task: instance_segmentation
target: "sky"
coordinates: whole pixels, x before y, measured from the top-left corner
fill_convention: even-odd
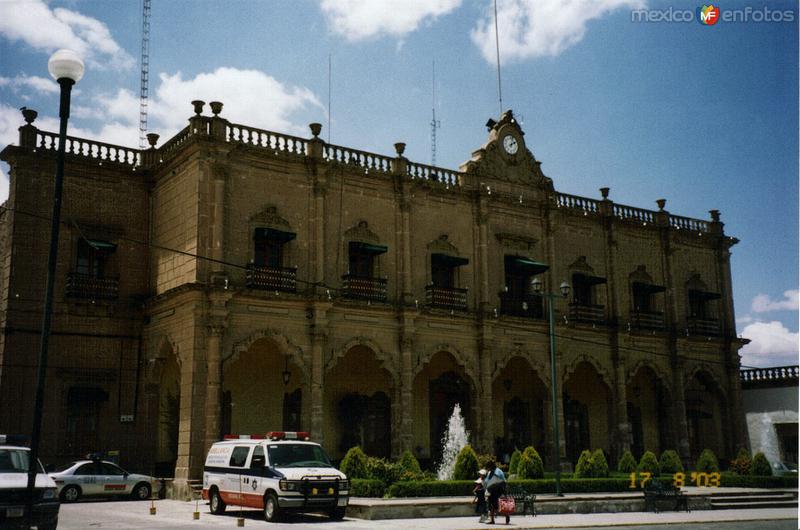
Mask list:
[[[223,101],[223,117],[240,124],[308,137],[308,122],[322,122],[325,141],[392,156],[394,142],[406,142],[405,156],[417,162],[432,163],[431,121],[436,115],[436,165],[455,169],[486,141],[485,122],[503,110],[513,109],[526,133],[525,141],[559,191],[599,199],[599,187],[610,186],[614,202],[656,210],[655,199],[665,198],[670,213],[709,220],[708,210],[720,209],[727,234],[741,239],[731,257],[737,333],[752,341],[740,351],[745,367],[798,364],[798,13],[796,1],[732,1],[719,5],[716,24],[701,24],[696,3],[647,0],[497,0],[502,89],[498,88],[493,0],[152,0],[150,40],[148,130],[162,135],[162,143],[185,126],[194,99]],[[142,0],[0,0],[0,146],[17,143],[22,105],[39,111],[38,128],[58,131],[58,85],[48,76],[47,59],[58,48],[74,49],[86,60],[86,74],[73,91],[69,134],[135,147],[138,143]],[[8,165],[0,164],[0,201],[8,195]]]

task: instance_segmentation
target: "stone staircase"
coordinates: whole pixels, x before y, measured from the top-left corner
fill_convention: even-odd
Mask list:
[[[715,510],[728,509],[747,509],[770,508],[798,508],[798,500],[797,491],[765,491],[756,493],[718,493],[711,495],[709,500],[711,508]]]

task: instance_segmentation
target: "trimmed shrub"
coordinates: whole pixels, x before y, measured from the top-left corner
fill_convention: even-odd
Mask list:
[[[393,483],[399,480],[402,472],[398,464],[392,463],[382,458],[372,457],[367,457],[366,467],[367,467],[367,479],[379,480],[388,485]]]
[[[350,497],[369,497],[382,498],[384,495],[386,490],[386,486],[384,482],[379,480],[363,479],[351,479]]]
[[[719,472],[719,467],[717,459],[714,453],[709,449],[704,449],[698,459],[695,467],[695,471],[708,473],[715,472]]]
[[[759,452],[754,455],[751,467],[750,474],[754,476],[764,477],[768,477],[772,476],[772,469],[770,463],[762,452]]]
[[[573,475],[574,478],[591,478],[593,474],[592,455],[589,450],[583,450],[580,455]]]
[[[486,469],[489,462],[492,461],[497,462],[496,456],[492,454],[478,454],[478,460],[479,468]]]
[[[609,468],[608,463],[603,450],[598,448],[593,452],[592,457],[592,477],[597,478],[605,478],[609,476]]]
[[[511,457],[509,465],[509,474],[518,474],[518,468],[520,460],[522,453],[517,449],[515,449]]]
[[[445,481],[434,480],[432,481],[405,481],[397,482],[389,487],[387,493],[389,497],[423,497],[446,496],[471,496],[475,485],[473,480]]]
[[[654,453],[650,451],[646,451],[642,456],[638,465],[637,470],[639,473],[646,472],[650,472],[654,476],[660,475],[660,469],[658,460]]]
[[[401,474],[410,473],[414,475],[418,475],[422,472],[418,461],[410,450],[406,450],[402,455],[398,463],[398,465],[401,471]]]
[[[751,470],[752,460],[750,452],[744,447],[739,450],[735,459],[730,462],[730,470],[740,475],[749,475]]]
[[[666,474],[673,474],[679,472],[683,472],[684,470],[682,463],[679,456],[675,450],[669,449],[663,452],[659,461],[660,472]]]
[[[539,454],[534,447],[530,446],[524,450],[519,459],[519,464],[517,468],[517,475],[518,479],[538,479],[544,477],[544,469],[542,460]]]
[[[731,473],[723,473],[721,479],[721,486],[726,487],[770,488],[797,488],[798,480],[797,476],[754,476],[752,475],[742,476]]]
[[[636,462],[632,454],[629,450],[623,452],[617,466],[617,471],[623,473],[631,473],[635,471],[637,466]]]
[[[474,480],[478,473],[478,461],[476,453],[470,445],[467,445],[462,448],[457,457],[456,460],[453,473],[453,480]]]
[[[348,478],[353,479],[364,479],[368,478],[367,461],[367,456],[359,446],[355,446],[348,450],[340,465],[340,470],[347,475]]]

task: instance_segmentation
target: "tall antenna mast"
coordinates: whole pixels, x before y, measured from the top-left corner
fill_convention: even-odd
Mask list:
[[[432,76],[432,121],[430,122],[431,128],[431,165],[436,167],[436,132],[440,125],[440,121],[436,119],[435,109],[436,105],[436,97],[435,90],[436,86],[435,73],[435,60],[433,61]]]
[[[328,143],[332,142],[331,141],[331,112],[332,114],[331,105],[332,79],[332,54],[329,53],[328,76],[328,125],[327,129],[328,135]]]
[[[497,64],[497,70],[498,92],[500,113],[499,116],[502,116],[503,110],[502,98],[501,79],[501,72],[499,42],[498,17],[497,14],[497,0],[494,0],[494,16],[495,26],[496,42]]]
[[[147,131],[148,96],[149,74],[149,46],[150,24],[151,0],[142,0],[142,35],[141,52],[140,101],[139,133],[140,148],[146,148],[148,144],[146,137]]]

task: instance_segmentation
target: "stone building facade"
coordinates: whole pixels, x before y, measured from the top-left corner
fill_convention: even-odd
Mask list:
[[[688,461],[707,446],[723,458],[747,443],[741,397],[729,258],[736,239],[725,235],[717,210],[708,222],[670,214],[661,199],[655,211],[613,203],[604,187],[599,200],[558,193],[526,145],[524,134],[511,112],[487,123],[488,138],[456,172],[406,160],[399,142],[393,158],[324,143],[317,123],[309,140],[227,122],[217,101],[208,117],[196,101],[188,126],[161,146],[139,151],[71,137],[68,142],[60,247],[45,408],[43,459],[57,463],[91,450],[119,450],[121,462],[137,470],[175,477],[178,492],[201,474],[206,449],[225,432],[252,433],[278,429],[310,431],[336,459],[356,443],[374,456],[396,456],[408,448],[424,461],[436,460],[443,430],[455,402],[460,404],[475,447],[501,456],[532,443],[553,463],[548,301],[532,292],[531,281],[538,278],[551,293],[565,280],[572,287],[568,299],[555,299],[559,420],[562,459],[574,464],[582,448],[603,448],[613,462],[623,449],[660,451],[673,447]],[[37,129],[29,113],[17,146],[7,146],[1,158],[10,164],[11,189],[0,223],[0,263],[3,329],[0,347],[0,394],[4,403],[18,403],[0,410],[0,431],[25,431],[29,422],[45,270],[57,135]]]

